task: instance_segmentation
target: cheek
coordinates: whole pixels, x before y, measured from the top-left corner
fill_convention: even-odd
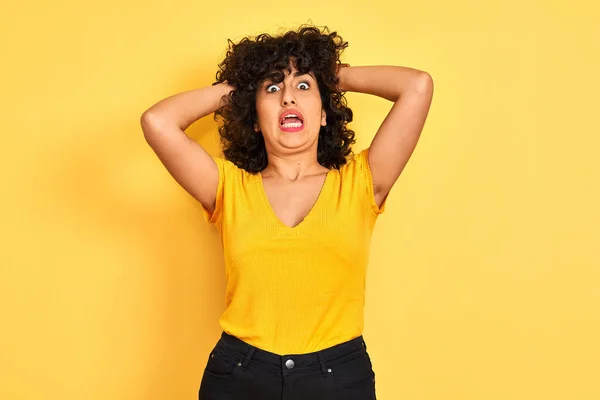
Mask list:
[[[266,106],[264,102],[259,103],[261,104],[256,104],[256,116],[258,120],[262,123],[263,123],[268,120],[268,110],[270,108]]]
[[[256,103],[256,111],[258,116],[260,120],[266,121],[275,114],[277,103],[273,101],[272,97],[268,99],[259,99]]]
[[[312,99],[314,100],[311,102],[310,111],[310,115],[312,116],[311,120],[312,120],[316,123],[314,124],[320,125],[322,118],[323,114],[322,113],[322,104],[320,98],[316,99]]]

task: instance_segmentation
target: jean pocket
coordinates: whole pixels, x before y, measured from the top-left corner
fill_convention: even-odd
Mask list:
[[[333,378],[335,386],[339,388],[349,388],[363,385],[370,386],[374,383],[374,373],[370,359],[365,349],[346,354],[330,361],[328,366],[331,370],[331,374]]]
[[[241,362],[238,356],[219,345],[217,345],[210,354],[205,368],[205,372],[213,376],[223,378],[231,376],[239,366]]]

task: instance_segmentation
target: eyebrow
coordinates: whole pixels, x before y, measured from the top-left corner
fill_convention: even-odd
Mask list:
[[[273,71],[272,73],[268,74],[266,78],[264,79],[263,84],[274,81],[273,77],[279,72],[282,72],[280,71]],[[298,71],[297,70],[294,74],[294,78],[297,77],[305,75],[309,75],[311,78],[316,79],[309,73],[311,72],[305,72],[305,73]]]

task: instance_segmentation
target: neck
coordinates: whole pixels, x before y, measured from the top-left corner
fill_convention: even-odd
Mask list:
[[[294,156],[277,156],[269,153],[268,158],[268,165],[261,173],[262,177],[281,179],[291,181],[300,180],[307,177],[324,174],[323,173],[328,171],[328,169],[319,164],[317,159],[316,154],[309,156],[304,155]]]

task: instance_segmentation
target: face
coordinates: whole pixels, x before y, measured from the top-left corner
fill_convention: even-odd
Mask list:
[[[312,73],[300,74],[292,64],[290,64],[290,71],[284,71],[285,77],[281,83],[275,83],[269,79],[262,82],[257,89],[256,98],[256,103],[258,122],[254,127],[255,132],[262,132],[268,152],[286,152],[304,150],[317,146],[320,127],[326,125],[326,114],[323,109],[317,82]],[[298,118],[281,119],[289,112],[295,113]]]

